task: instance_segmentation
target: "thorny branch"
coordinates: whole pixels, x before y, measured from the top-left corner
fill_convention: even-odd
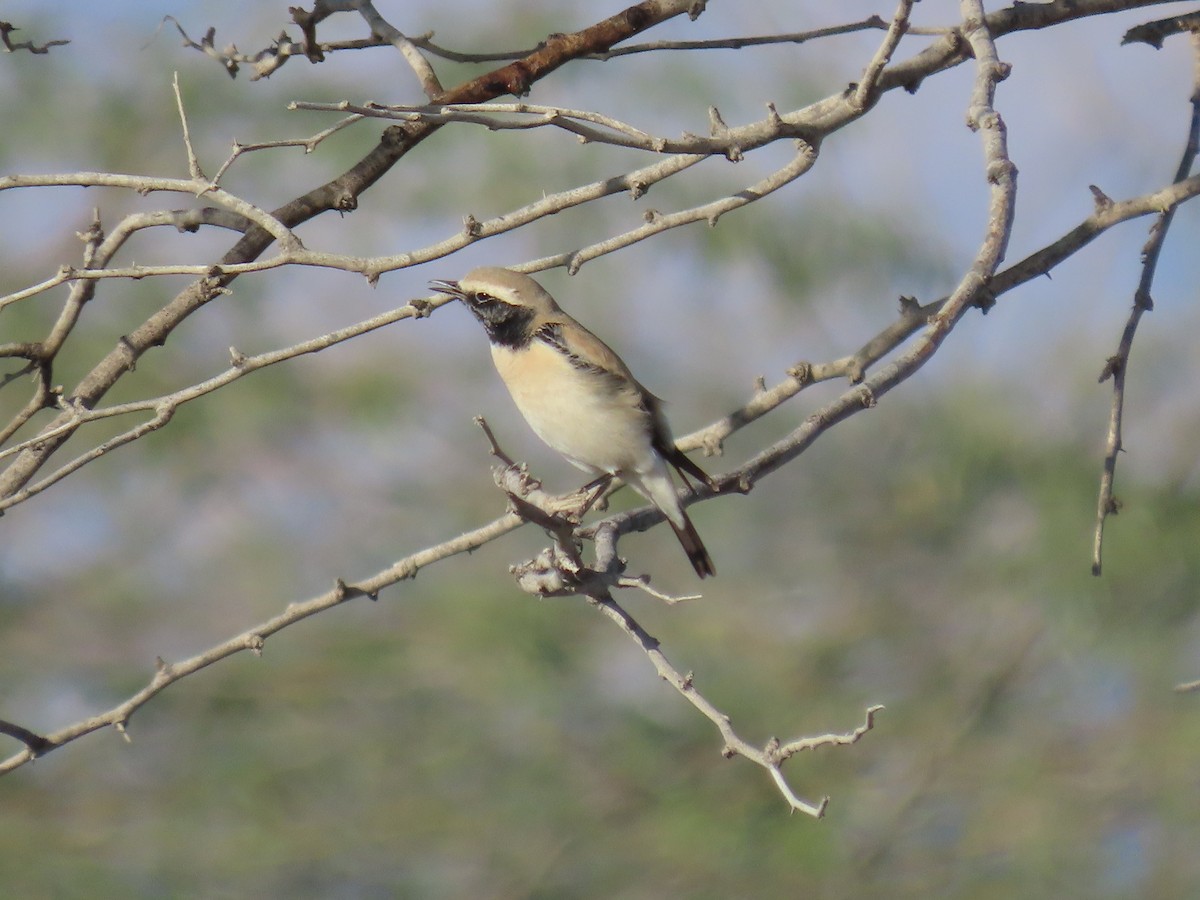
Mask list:
[[[670,662],[661,650],[659,641],[648,633],[606,590],[589,596],[589,602],[635,642],[649,659],[660,677],[674,688],[718,729],[724,742],[721,754],[727,758],[741,756],[766,770],[791,809],[818,818],[823,818],[829,802],[828,796],[815,803],[803,800],[794,791],[783,775],[782,764],[798,752],[823,746],[852,745],[873,728],[875,715],[884,707],[876,705],[868,708],[863,725],[847,734],[803,738],[784,744],[772,737],[762,748],[754,746],[737,734],[728,715],[722,712],[697,690],[691,673],[681,674]]]
[[[1093,542],[1092,574],[1098,576],[1102,574],[1102,551],[1104,527],[1108,516],[1117,514],[1120,508],[1119,500],[1114,496],[1114,484],[1117,459],[1123,448],[1122,430],[1127,369],[1134,338],[1143,313],[1153,310],[1151,290],[1161,250],[1177,208],[1173,205],[1164,208],[1151,226],[1149,237],[1142,251],[1142,268],[1131,311],[1115,354],[1107,359],[1099,379],[1101,383],[1111,377],[1113,381],[1113,397],[1106,439],[1106,450],[1101,477]],[[1190,100],[1191,114],[1187,140],[1175,176],[1176,184],[1186,181],[1192,169],[1200,146],[1200,32],[1193,21],[1189,36],[1193,52],[1193,88]],[[1093,188],[1098,207],[1112,202],[1097,189]]]
[[[50,400],[70,415],[56,430],[46,431],[0,451],[0,462],[42,441],[76,429],[90,422],[140,413],[153,413],[153,418],[82,454],[38,481],[0,501],[0,512],[31,498],[96,459],[166,425],[176,409],[263,368],[320,351],[401,320],[424,317],[451,300],[443,296],[415,299],[406,305],[337,330],[276,350],[247,357],[232,347],[230,367],[208,379],[161,396],[88,409],[57,394]],[[800,361],[790,368],[781,382],[769,388],[762,387],[742,406],[713,423],[677,441],[684,450],[703,449],[708,456],[721,453],[725,439],[814,384],[843,377],[853,384],[861,383],[867,370],[910,338],[946,304],[948,297],[922,305],[910,298],[901,298],[899,317],[850,355],[823,362]],[[993,276],[988,292],[990,302],[1037,277],[1041,277],[1110,228],[1125,221],[1167,209],[1200,194],[1200,176],[1196,176],[1145,196],[1101,205],[1085,221],[1052,244]],[[167,224],[184,229],[200,215],[164,214],[140,214],[122,223],[121,232]],[[114,230],[102,254],[106,259],[122,242]],[[0,345],[0,357],[21,355],[15,345]],[[533,273],[548,266],[532,263],[513,267]],[[236,229],[238,222],[213,223]],[[76,281],[77,287],[95,284],[91,281]],[[0,439],[12,436],[0,431]]]
[[[6,21],[0,21],[0,43],[7,54],[21,50],[26,50],[35,55],[47,54],[51,47],[68,45],[70,41],[66,39],[55,39],[39,45],[31,41],[13,42],[11,38],[12,33],[21,29]]]
[[[233,363],[216,376],[166,395],[89,409],[60,396],[49,397],[49,385],[43,385],[29,411],[0,433],[5,440],[45,404],[57,404],[69,416],[54,430],[47,430],[0,451],[0,462],[45,440],[75,431],[89,422],[139,413],[155,413],[155,418],[113,438],[0,501],[0,512],[36,495],[95,459],[167,424],[174,410],[262,368],[322,350],[407,318],[423,318],[450,300],[440,296],[416,300],[389,312],[285,348],[251,356],[233,352]],[[865,371],[913,335],[946,305],[947,298],[920,305],[916,300],[901,298],[900,316],[850,355],[824,362],[797,362],[774,388],[760,390],[743,405],[700,431],[678,440],[685,450],[701,448],[708,454],[718,454],[727,437],[796,395],[809,385],[844,377],[854,384],[862,382]],[[1200,193],[1200,175],[1138,198],[1101,204],[1079,226],[1044,248],[992,277],[988,291],[990,302],[1049,271],[1116,224],[1176,206]],[[154,213],[132,216],[110,235],[97,258],[107,259],[135,230],[167,224],[182,229],[196,228],[203,222],[230,228],[246,228],[247,221],[222,221],[216,210]],[[52,354],[65,338],[69,325],[63,324],[53,332],[54,339],[39,351],[0,343],[0,357]],[[84,300],[78,297],[63,314],[66,322],[73,323]],[[545,260],[514,267],[529,272],[550,268]],[[0,306],[32,296],[32,289],[0,300]],[[36,286],[39,292],[69,279],[64,275]],[[360,264],[342,257],[344,269]],[[77,280],[77,290],[96,282]],[[629,235],[620,235],[610,242],[630,241]]]
[[[885,40],[866,68],[860,82],[855,86],[852,103],[858,108],[865,109],[872,105],[879,96],[878,87],[879,79],[885,67],[891,60],[900,40],[909,30],[909,20],[915,0],[901,0],[888,28]]]
[[[894,340],[898,343],[923,323],[924,331],[909,349],[870,377],[809,417],[801,426],[736,469],[719,477],[720,491],[747,491],[760,479],[803,453],[818,437],[834,425],[864,409],[874,407],[879,398],[915,373],[934,353],[965,312],[973,305],[991,305],[996,295],[992,285],[1005,279],[995,274],[1011,234],[1016,188],[1016,169],[1008,158],[1003,121],[991,105],[996,83],[1006,75],[1006,68],[997,61],[994,46],[977,3],[964,2],[964,29],[979,62],[967,123],[983,135],[987,176],[991,186],[991,200],[986,234],[974,262],[951,296],[927,309],[903,303],[900,327],[888,328],[864,347],[865,361],[852,356],[840,374],[861,374],[861,364]],[[761,414],[753,401],[747,407],[704,431],[678,441],[685,450],[701,445],[711,452],[719,448],[723,435]],[[791,384],[785,382],[769,392],[760,392],[759,405],[769,408],[802,388],[812,377],[812,368],[801,365],[793,369]],[[638,509],[607,521],[621,532],[641,530],[657,522],[662,516],[652,508]],[[1010,280],[1025,280],[1037,273],[1029,264],[1033,257],[1010,269]],[[710,488],[699,486],[698,499],[713,496]],[[591,537],[597,525],[583,533]]]
[[[1139,25],[1128,30],[1122,40],[1122,45],[1133,43],[1145,43],[1160,50],[1166,38],[1176,34],[1187,32],[1195,35],[1200,29],[1200,13],[1195,12]]]
[[[267,214],[248,203],[243,213],[255,223],[216,265],[197,272],[190,267],[176,267],[173,274],[196,274],[200,277],[139,326],[124,334],[116,347],[89,371],[68,395],[77,406],[92,407],[133,368],[144,353],[163,345],[177,326],[217,296],[276,240],[281,243],[280,264],[307,256],[290,229],[328,210],[350,211],[356,207],[358,194],[371,186],[412,149],[438,130],[435,125],[411,124],[388,128],[377,146],[341,176]],[[694,0],[647,0],[573,34],[560,35],[528,57],[459,85],[436,99],[443,103],[487,101],[506,93],[524,94],[532,84],[584,53],[597,52],[678,15],[695,11]],[[56,451],[74,434],[70,412],[62,412],[43,427],[47,438],[22,450],[0,475],[0,498],[22,490]],[[137,190],[179,190],[181,179],[143,179],[87,173],[68,184],[127,187]],[[60,184],[61,180],[28,177],[0,180],[0,188]],[[231,203],[236,199],[212,185],[185,182],[194,192]],[[328,13],[304,17],[305,26],[311,28]],[[148,271],[133,269],[127,277],[145,277]],[[90,269],[82,277],[93,277]]]
[[[580,60],[603,61],[625,56],[664,51],[734,50],[775,45],[799,45],[816,40],[868,30],[888,30],[889,24],[878,16],[871,16],[862,21],[801,32],[704,40],[656,41],[623,46],[580,56]],[[221,50],[215,48],[215,29],[209,29],[199,43],[190,38],[177,20],[170,16],[163,20],[172,22],[183,38],[183,45],[213,58],[234,78],[244,64],[256,70],[251,80],[268,77],[276,71],[292,56],[309,56],[311,52],[307,42],[293,42],[284,31],[270,46],[251,53],[242,53],[232,44]],[[433,42],[431,33],[406,38],[413,47],[445,60],[463,63],[493,63],[519,59],[545,47],[544,43],[522,50],[469,53],[450,49]],[[318,42],[316,52],[323,56],[339,52],[385,47],[392,42],[384,36],[374,35],[368,38],[342,41]],[[908,33],[920,35],[945,35],[953,29],[945,28],[909,28]]]
[[[23,729],[26,748],[0,762],[0,775],[19,767],[37,757],[97,730],[112,726],[125,735],[130,717],[149,700],[175,682],[232,655],[248,650],[257,654],[262,651],[266,639],[288,626],[357,597],[377,598],[380,591],[401,581],[414,578],[421,569],[447,558],[476,548],[518,527],[523,522],[516,514],[509,513],[452,540],[413,554],[368,578],[352,584],[337,578],[332,589],[305,601],[290,604],[283,612],[199,654],[175,663],[166,663],[160,660],[153,677],[144,687],[121,703],[106,711],[45,735],[36,735]],[[15,736],[14,731],[21,726],[10,726],[3,732]]]
[[[269,214],[244,200],[236,211],[255,222],[217,265],[65,269],[56,276],[14,297],[0,299],[1,305],[77,278],[114,278],[187,274],[199,278],[144,324],[132,330],[66,396],[85,408],[92,408],[150,348],[162,345],[177,325],[218,295],[240,274],[293,264],[330,266],[360,272],[373,281],[381,272],[414,265],[568,207],[626,190],[636,199],[651,185],[708,158],[702,154],[684,154],[656,162],[633,172],[535,202],[512,216],[482,223],[470,216],[462,232],[425,250],[367,261],[307,250],[291,234],[295,226],[328,209],[352,210],[358,192],[367,188],[410,149],[440,128],[436,123],[412,122],[390,128],[377,148],[344,175]],[[572,272],[588,260],[684,224],[700,221],[714,222],[727,211],[754,201],[797,177],[813,164],[822,137],[856,121],[863,114],[845,94],[839,94],[784,115],[771,108],[765,120],[735,129],[717,129],[707,150],[734,159],[773,140],[791,137],[803,140],[796,157],[787,166],[735,195],[672,213],[650,212],[642,225],[603,241],[536,261],[531,270],[564,264]],[[523,92],[529,84],[571,59],[625,39],[671,17],[694,11],[691,2],[649,1],[573,35],[557,36],[526,59],[465,83],[437,98],[437,105],[485,101],[507,92]],[[955,32],[946,34],[915,56],[885,68],[878,76],[878,90],[915,89],[922,79],[968,59],[967,45]],[[70,412],[65,411],[44,426],[41,441],[27,445],[0,476],[0,497],[9,497],[24,489],[39,470],[78,427]],[[986,21],[993,34],[1040,27],[1108,10],[1111,2],[1094,0],[1090,3],[1023,5],[991,14]],[[230,203],[236,199],[209,184],[177,179],[167,188],[160,179],[51,176],[42,180],[0,181],[0,188],[44,184],[114,184],[137,190],[185,190]],[[255,261],[274,239],[280,239],[281,251],[272,258]]]
[[[816,818],[823,817],[830,798],[826,797],[814,804],[798,797],[782,773],[782,764],[799,752],[824,746],[854,744],[874,726],[874,715],[884,707],[876,705],[867,710],[864,724],[848,734],[803,738],[784,743],[773,737],[760,749],[737,734],[729,717],[697,690],[693,675],[676,670],[660,647],[661,643],[612,597],[611,588],[638,588],[670,604],[697,598],[668,596],[650,589],[646,578],[624,577],[624,561],[617,556],[617,529],[603,522],[595,530],[596,560],[594,568],[583,567],[570,531],[574,520],[561,515],[562,499],[543,495],[537,482],[531,482],[522,468],[511,465],[497,473],[497,481],[514,499],[518,491],[522,496],[519,514],[555,533],[556,543],[533,560],[513,568],[520,588],[535,596],[582,596],[637,644],[660,676],[717,728],[723,739],[722,755],[728,758],[741,756],[766,770],[792,811],[799,811]],[[484,423],[494,454],[504,457]]]

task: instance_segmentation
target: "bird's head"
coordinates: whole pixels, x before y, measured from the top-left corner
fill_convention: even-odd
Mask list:
[[[494,342],[508,343],[526,338],[539,321],[560,310],[552,296],[530,277],[504,268],[496,267],[482,267],[473,270],[459,281],[434,280],[429,283],[433,289],[461,300],[481,322]]]

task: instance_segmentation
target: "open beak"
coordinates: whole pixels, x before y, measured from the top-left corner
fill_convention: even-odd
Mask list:
[[[433,290],[456,298],[461,300],[464,299],[464,293],[458,282],[454,281],[440,280],[430,280],[429,285]]]

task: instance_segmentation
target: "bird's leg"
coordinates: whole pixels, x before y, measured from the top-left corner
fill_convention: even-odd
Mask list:
[[[609,488],[615,476],[611,473],[604,473],[582,487],[580,491],[584,496],[584,501],[575,514],[580,520],[596,504]]]

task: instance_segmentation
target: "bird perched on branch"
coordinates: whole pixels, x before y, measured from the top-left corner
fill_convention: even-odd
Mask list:
[[[674,445],[658,398],[643,387],[613,350],[559,307],[554,298],[530,277],[500,267],[484,267],[473,270],[459,281],[431,281],[431,288],[463,301],[486,329],[495,366],[519,409],[536,434],[574,465],[595,476],[596,498],[613,478],[617,476],[656,506],[668,520],[699,577],[716,575],[712,560],[681,504],[667,465],[674,467],[689,489],[688,474],[717,490],[716,482]]]

